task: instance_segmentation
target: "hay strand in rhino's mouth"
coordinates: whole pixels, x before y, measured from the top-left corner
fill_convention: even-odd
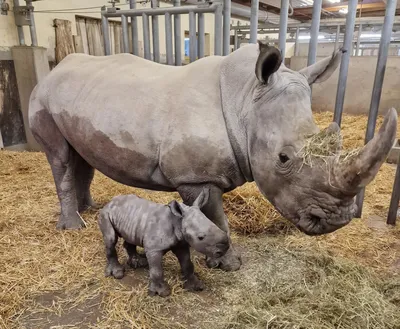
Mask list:
[[[296,155],[303,158],[303,165],[307,165],[312,167],[314,162],[318,159],[321,159],[325,161],[325,158],[330,157],[335,157],[335,163],[344,163],[349,161],[355,156],[359,154],[361,148],[358,148],[350,150],[342,150],[343,140],[340,131],[334,132],[330,131],[326,128],[318,133],[305,136],[304,146],[298,151]]]

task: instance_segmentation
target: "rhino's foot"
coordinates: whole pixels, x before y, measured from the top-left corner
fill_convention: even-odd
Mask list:
[[[187,278],[183,285],[184,289],[188,290],[189,291],[201,291],[205,289],[205,286],[203,282],[194,274]]]
[[[138,254],[136,255],[131,257],[127,262],[128,266],[129,266],[134,269],[140,268],[144,268],[148,267],[148,263],[147,259],[144,255],[140,255]]]
[[[112,276],[116,279],[122,279],[124,276],[124,269],[122,265],[120,264],[113,264],[111,263],[107,265],[105,269],[105,276],[108,277]]]
[[[84,228],[86,227],[85,223],[82,220],[80,216],[76,213],[75,215],[69,216],[68,217],[63,215],[60,216],[57,224],[56,227],[59,230],[74,230]]]
[[[219,258],[210,258],[206,257],[206,263],[209,268],[219,268],[226,271],[235,271],[239,270],[242,264],[241,257],[236,251],[235,252],[231,246],[226,253],[226,254]]]
[[[154,296],[158,294],[161,297],[166,297],[170,295],[171,294],[171,290],[169,286],[166,282],[159,282],[161,283],[151,281],[149,286],[148,293],[149,296]]]

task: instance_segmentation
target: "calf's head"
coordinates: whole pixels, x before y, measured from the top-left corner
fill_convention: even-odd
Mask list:
[[[229,241],[227,233],[222,230],[204,215],[200,209],[201,209],[208,200],[209,196],[209,189],[204,189],[196,199],[192,206],[187,206],[176,201],[172,201],[169,206],[173,214],[178,217],[181,217],[181,233],[185,241],[197,251],[204,254],[209,257],[215,257],[217,258],[223,256],[229,248]]]
[[[389,110],[379,131],[372,140],[360,150],[344,160],[339,143],[333,153],[320,157],[314,155],[311,162],[307,163],[303,150],[310,135],[317,134],[319,130],[313,120],[310,101],[311,95],[310,85],[324,81],[329,77],[338,65],[343,51],[339,50],[330,57],[297,72],[280,65],[282,60],[280,53],[276,48],[261,44],[255,71],[255,87],[252,96],[252,106],[246,117],[249,159],[252,175],[259,189],[284,217],[290,220],[302,231],[310,235],[317,235],[332,232],[350,222],[356,210],[354,198],[359,191],[373,180],[389,152],[396,136],[397,120],[397,112],[393,109]],[[333,123],[327,128],[328,132],[340,134],[340,129],[337,124]]]

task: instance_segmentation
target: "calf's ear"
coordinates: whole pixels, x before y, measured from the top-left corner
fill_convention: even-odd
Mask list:
[[[275,47],[258,41],[259,49],[259,55],[256,63],[255,72],[257,79],[262,83],[267,84],[270,76],[278,70],[281,65],[282,61],[282,56],[279,50]]]
[[[168,204],[169,207],[172,213],[177,217],[182,217],[183,215],[183,208],[180,203],[175,200],[174,200]]]

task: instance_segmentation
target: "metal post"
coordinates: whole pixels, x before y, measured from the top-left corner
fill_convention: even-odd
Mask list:
[[[366,133],[365,142],[367,143],[373,138],[376,125],[376,121],[378,113],[382,90],[382,88],[385,72],[391,37],[393,26],[394,18],[396,10],[397,0],[387,0],[385,16],[379,50],[375,74],[375,78],[373,87]],[[357,197],[356,202],[358,208],[356,215],[357,219],[361,217],[365,190],[364,188]]]
[[[102,28],[104,44],[105,55],[110,55],[111,53],[110,39],[109,30],[109,25],[107,17],[106,18],[103,14],[101,19],[102,21]]]
[[[144,13],[142,14],[143,32],[143,36],[144,54],[144,58],[150,60],[151,60],[150,45],[149,28],[149,24],[148,15]]]
[[[349,0],[348,5],[348,12],[346,20],[345,34],[344,39],[344,48],[346,51],[342,56],[339,75],[338,85],[336,99],[334,117],[334,121],[340,126],[341,122],[347,79],[348,69],[352,48],[352,44],[354,29],[355,20],[358,0]]]
[[[218,56],[222,55],[222,6],[221,4],[216,8],[215,15],[215,29],[214,34],[215,32],[214,45],[214,55],[218,55]]]
[[[25,41],[23,27],[21,26],[17,26],[17,27],[19,42],[20,45],[25,45]],[[14,7],[18,7],[19,5],[19,0],[14,0],[13,3]]]
[[[33,10],[30,10],[29,13],[29,17],[30,23],[29,27],[31,39],[32,46],[38,46],[36,31],[35,21],[34,17]],[[28,1],[26,0],[27,7],[28,6],[32,6],[32,1]]]
[[[123,46],[123,52],[125,53],[129,53],[129,47],[128,28],[128,24],[127,17],[123,15],[121,17],[122,32]]]
[[[231,10],[231,0],[224,0],[223,17],[223,55],[225,56],[229,54],[230,50],[230,30]]]
[[[258,21],[259,1],[260,0],[251,0],[251,7],[250,26],[250,39],[249,43],[256,43],[257,41]]]
[[[203,13],[199,13],[198,16],[198,58],[203,58],[205,54],[205,30],[204,15]]]
[[[234,30],[234,50],[237,50],[238,48],[238,31],[236,30]]]
[[[133,54],[138,56],[139,54],[138,37],[137,18],[138,17],[131,17],[131,21],[132,39],[132,52]],[[130,7],[130,9],[136,9],[136,0],[131,0],[129,1]]]
[[[399,205],[400,195],[400,157],[399,155],[394,183],[393,186],[392,196],[391,198],[388,215],[387,218],[387,224],[391,225],[395,225],[396,223],[397,213]]]
[[[320,20],[322,5],[322,0],[314,0],[312,15],[312,20],[310,34],[309,50],[308,57],[308,67],[316,62],[317,51],[318,39],[320,24]]]
[[[175,64],[176,66],[180,66],[182,65],[181,52],[182,49],[181,44],[182,39],[181,36],[181,24],[180,15],[175,13],[174,18],[174,29],[175,59]],[[180,0],[174,0],[173,4],[175,7],[179,7],[181,5]]]
[[[340,31],[340,27],[341,29],[340,25],[337,26],[336,35],[334,49],[335,52],[339,47],[339,43]]]
[[[362,24],[359,24],[359,28],[356,47],[356,52],[355,56],[359,56],[359,52],[361,39],[362,28]]]
[[[167,64],[169,65],[173,65],[173,51],[172,46],[173,48],[172,41],[172,25],[171,14],[167,13],[165,15],[165,23],[166,43],[166,54]]]
[[[153,51],[153,55],[154,61],[159,63],[160,62],[160,58],[159,39],[159,31],[158,16],[152,16],[152,33]],[[158,1],[156,0],[152,0],[151,3],[151,7],[154,9],[158,7]]]
[[[284,58],[285,58],[286,50],[286,38],[287,26],[289,10],[289,0],[281,0],[281,13],[279,19],[279,48],[283,57]],[[320,0],[315,0],[318,1]]]
[[[298,27],[296,28],[295,45],[294,52],[294,56],[299,56],[299,41],[300,27]]]
[[[189,13],[189,43],[189,54],[190,62],[194,62],[196,59],[196,14],[192,11],[190,12]]]

